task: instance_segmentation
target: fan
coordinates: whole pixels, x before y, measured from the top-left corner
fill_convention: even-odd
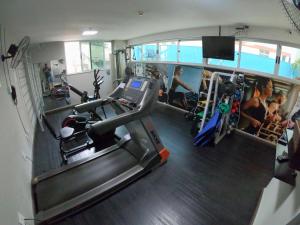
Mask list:
[[[10,58],[12,58],[11,63],[11,67],[13,68],[17,68],[24,54],[28,48],[30,43],[30,38],[27,36],[25,36],[20,42],[18,46],[14,45],[16,44],[11,44],[7,52],[7,56],[3,55],[1,55],[1,58],[2,62]]]
[[[300,33],[300,0],[280,0],[282,4],[284,10],[288,17],[290,21],[294,28],[295,27]]]

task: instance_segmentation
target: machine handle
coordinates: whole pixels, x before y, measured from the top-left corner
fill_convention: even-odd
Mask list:
[[[88,112],[107,103],[108,101],[109,103],[109,99],[96,99],[98,100],[89,101],[91,102],[84,103],[77,105],[74,107],[76,111],[80,113],[87,112]]]
[[[156,82],[151,85],[149,85],[149,87],[146,91],[142,100],[138,106],[133,110],[119,115],[102,121],[100,121],[92,125],[88,132],[89,134],[93,134],[96,133],[97,135],[101,135],[120,126],[124,125],[132,121],[137,120],[143,117],[151,112],[152,105],[156,103],[157,98],[158,94],[158,89],[159,87],[157,82]]]

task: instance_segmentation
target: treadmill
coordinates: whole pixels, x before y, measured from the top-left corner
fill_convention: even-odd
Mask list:
[[[139,77],[135,77],[130,79],[127,84],[123,83],[119,85],[113,93],[106,99],[101,99],[75,106],[78,112],[84,112],[96,106],[102,106],[105,104],[110,104],[116,112],[116,116],[98,122],[92,125],[88,130],[87,134],[95,141],[100,138],[108,132],[120,126],[124,125],[128,130],[128,134],[121,138],[117,143],[94,154],[88,158],[72,163],[33,178],[32,185],[32,193],[34,202],[35,220],[39,224],[48,224],[55,223],[64,218],[80,211],[105,198],[159,166],[166,162],[169,155],[168,151],[162,144],[149,115],[157,100],[159,85],[157,80]]]

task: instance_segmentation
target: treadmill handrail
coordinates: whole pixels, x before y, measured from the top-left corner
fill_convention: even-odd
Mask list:
[[[68,85],[72,91],[81,97],[83,96],[83,92],[73,86],[74,85],[69,84]]]
[[[133,110],[102,121],[100,121],[92,125],[88,132],[90,134],[96,133],[97,135],[101,135],[105,133],[122,125],[124,125],[132,121],[139,119],[152,111],[148,110],[151,109],[154,103],[155,105],[158,94],[158,85],[157,81],[152,80],[143,97],[139,105]]]
[[[108,97],[104,99],[99,99],[84,103],[77,105],[74,107],[76,111],[80,113],[87,112],[107,103],[113,101],[113,97],[120,89],[124,89],[119,87],[111,92]]]
[[[107,103],[111,99],[98,99],[96,100],[95,100],[88,102],[77,105],[74,107],[76,111],[80,113],[87,112],[88,112]]]

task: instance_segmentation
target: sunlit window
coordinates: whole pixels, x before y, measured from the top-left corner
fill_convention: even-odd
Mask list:
[[[104,66],[104,43],[100,41],[92,41],[91,43],[90,41],[91,49],[91,59],[92,69],[96,69],[103,68]]]
[[[80,47],[80,43],[78,42],[66,42],[65,45],[65,49],[66,63],[67,73],[70,74],[74,73],[78,73],[82,72],[81,65]]]
[[[274,72],[276,60],[277,45],[275,44],[264,43],[258,42],[242,41],[241,54],[240,68],[273,74]]]
[[[91,71],[93,69],[102,69],[104,66],[105,55],[104,50],[104,43],[101,41],[89,41],[91,42],[86,41],[80,42],[76,41],[78,42],[65,42],[65,49],[66,63],[67,73],[70,74],[85,72]],[[110,51],[109,55],[111,53],[111,49],[107,48],[105,49]]]
[[[112,47],[111,42],[104,42],[105,51],[104,49],[105,56],[104,59],[105,57],[105,61],[110,61],[110,56],[112,53]]]
[[[281,76],[289,78],[299,78],[300,76],[300,49],[291,47],[283,46],[282,45],[279,69],[279,76]]]
[[[91,69],[91,65],[90,50],[90,46],[89,42],[82,42],[80,43],[81,45],[81,51],[82,67],[82,72],[90,71]]]
[[[145,61],[156,61],[157,59],[157,45],[156,43],[152,43],[150,44],[146,44],[142,46],[143,57],[141,58]]]
[[[272,75],[276,75],[292,79],[300,79],[300,48],[297,48],[285,46],[281,46],[278,44],[254,41],[250,41],[236,40],[235,43],[234,60],[228,60],[208,58],[204,60],[202,50],[202,40],[173,40],[175,41],[165,40],[167,41],[156,42],[132,46],[130,54],[131,54],[131,60],[139,62],[145,61],[164,62],[172,62],[199,64],[223,67],[227,67],[247,72],[257,72],[266,73]],[[72,55],[75,59],[76,54]]]
[[[142,59],[142,46],[140,45],[136,45],[138,46],[134,46],[132,50],[131,56],[133,61],[141,61]]]
[[[159,57],[160,61],[176,62],[177,60],[177,43],[176,41],[174,42],[163,42],[159,43]]]
[[[179,52],[180,50],[179,62],[194,63],[202,63],[203,58],[202,51],[202,41],[180,41],[179,44]]]

